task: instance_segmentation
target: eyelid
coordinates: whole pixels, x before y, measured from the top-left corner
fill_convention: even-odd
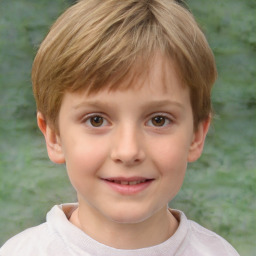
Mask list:
[[[87,123],[90,119],[91,118],[98,116],[103,118],[103,120],[107,122],[107,125],[102,125],[98,127],[93,127],[95,126],[89,125],[87,124],[88,127],[97,128],[97,129],[102,128],[109,125],[110,124],[111,124],[107,117],[106,116],[106,115],[100,112],[92,112],[94,113],[89,113],[84,115],[81,120],[82,123]]]
[[[148,118],[149,119],[150,119],[157,116],[165,117],[171,120],[175,119],[174,118],[174,116],[172,114],[164,112],[155,112],[151,114],[150,114]]]
[[[167,119],[168,121],[169,119],[169,124],[173,123],[174,121],[174,117],[170,114],[163,112],[156,112],[150,115],[149,116],[147,119],[146,124],[152,120],[152,118],[160,116],[161,117],[163,117]],[[153,126],[152,124],[152,126],[156,128],[162,128],[167,126],[168,124],[167,125],[156,127],[158,126]]]

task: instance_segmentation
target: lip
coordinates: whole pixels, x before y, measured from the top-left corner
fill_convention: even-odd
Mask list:
[[[117,192],[123,195],[134,195],[139,193],[143,191],[150,186],[150,185],[154,180],[155,179],[150,179],[143,177],[131,177],[127,178],[121,177],[112,177],[110,178],[102,179],[108,186],[116,192]],[[126,184],[129,183],[131,184]]]

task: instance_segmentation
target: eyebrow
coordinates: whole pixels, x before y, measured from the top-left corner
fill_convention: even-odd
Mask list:
[[[105,103],[101,101],[87,101],[80,103],[74,106],[73,105],[73,109],[77,109],[85,107],[93,107],[104,108],[108,106],[109,104],[110,103]]]
[[[182,103],[176,101],[166,100],[154,100],[148,102],[144,105],[142,107],[146,109],[149,108],[155,108],[169,106],[169,105],[177,107],[181,109],[185,108],[184,107]],[[110,106],[111,102],[110,103],[96,100],[90,101],[90,100],[78,104],[72,107],[75,109],[75,110],[81,108],[86,107],[90,107],[103,108],[101,109],[107,108]]]
[[[145,104],[145,107],[164,107],[169,105],[179,107],[177,108],[181,108],[183,109],[184,107],[182,103],[176,101],[166,100],[159,100],[161,101],[156,100],[155,101],[147,102],[149,103]]]

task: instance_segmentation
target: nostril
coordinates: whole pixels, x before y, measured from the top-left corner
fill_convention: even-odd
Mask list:
[[[123,157],[125,156],[118,156],[120,157],[115,157],[113,158],[112,156],[112,159],[115,163],[127,165],[131,165],[138,164],[142,162],[144,158],[142,157],[137,157],[139,156],[133,157],[131,156],[127,157],[129,156]]]
[[[113,141],[111,152],[111,159],[116,163],[121,163],[125,165],[129,165],[138,164],[144,160],[145,156],[144,151],[142,146],[143,146],[139,141],[136,135],[136,131],[133,132],[125,133],[126,134],[123,133],[116,138],[117,139]]]

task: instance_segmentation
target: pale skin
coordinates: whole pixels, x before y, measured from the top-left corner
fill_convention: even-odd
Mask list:
[[[210,118],[200,123],[196,132],[193,126],[193,117],[188,88],[183,86],[177,76],[173,63],[158,55],[146,76],[140,77],[133,82],[137,84],[126,90],[109,91],[105,89],[95,94],[89,95],[85,92],[81,94],[66,93],[63,99],[59,115],[59,133],[45,122],[43,115],[39,112],[37,117],[39,126],[45,137],[49,158],[56,163],[65,163],[70,180],[77,192],[79,207],[72,214],[70,221],[97,241],[115,248],[126,249],[134,249],[152,246],[163,242],[173,235],[178,227],[178,221],[167,208],[168,202],[172,200],[178,192],[182,184],[188,163],[195,161],[200,157],[210,122]]]

